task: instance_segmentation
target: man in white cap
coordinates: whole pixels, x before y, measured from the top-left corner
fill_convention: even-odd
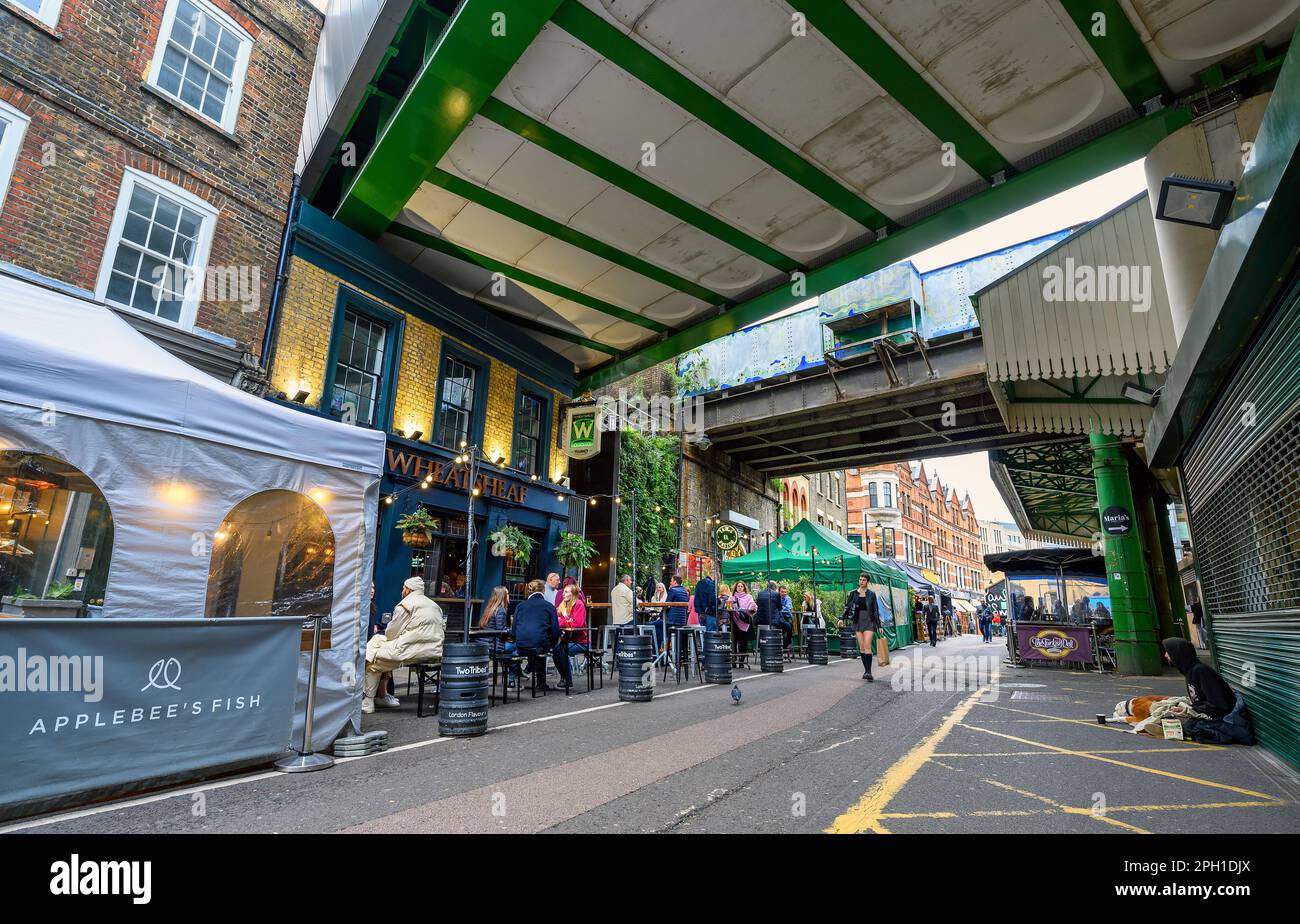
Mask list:
[[[367,642],[365,656],[366,661],[362,710],[365,715],[373,713],[377,704],[376,698],[381,678],[385,673],[405,664],[440,662],[445,634],[445,619],[439,606],[425,594],[425,583],[421,577],[412,577],[404,582],[402,599],[395,608],[392,619],[381,634],[375,635]],[[386,695],[378,700],[378,705],[389,708],[401,705],[395,696]]]

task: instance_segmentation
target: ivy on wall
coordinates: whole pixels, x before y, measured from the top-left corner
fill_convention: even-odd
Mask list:
[[[650,573],[660,575],[665,555],[676,548],[680,520],[670,523],[670,518],[677,518],[679,451],[678,437],[648,435],[630,429],[620,432],[619,494],[624,497],[619,517],[618,560],[619,574],[632,572],[632,531],[634,527],[629,496],[636,493],[636,564],[635,585],[641,587]]]

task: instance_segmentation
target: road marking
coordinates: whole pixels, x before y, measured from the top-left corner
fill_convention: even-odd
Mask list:
[[[1214,782],[1186,775],[1144,766],[1082,751],[1065,748],[1029,740],[963,723],[961,727],[1012,740],[1021,744],[1039,747],[1058,753],[1111,764],[1145,773],[1151,774],[1238,793],[1253,798],[1269,800],[1276,798],[1270,795],[1226,784]]]
[[[219,789],[271,779],[291,776],[277,771],[265,771],[258,773],[176,790],[170,790],[129,800],[37,818],[0,827],[0,833],[12,832],[80,819]],[[492,727],[488,731],[496,731],[585,714],[602,710],[631,704],[621,701]],[[337,765],[420,748],[456,739],[449,737],[437,737],[388,748],[384,751],[361,756],[335,759]],[[656,695],[660,699],[691,692],[716,688],[717,684],[705,684]],[[735,678],[736,683],[782,675],[773,672]],[[788,669],[783,673],[791,673],[817,666],[808,664]],[[826,666],[848,662],[842,660]]]
[[[981,696],[989,689],[984,687],[973,693],[948,715],[936,729],[895,763],[862,798],[834,821],[825,833],[841,834],[866,832],[890,833],[881,823],[881,814],[907,783],[930,758],[950,732],[962,722]]]
[[[933,757],[955,758],[1018,757],[1055,757],[1052,752],[1040,750],[1027,750],[1023,751],[991,752],[973,752],[969,753],[953,752],[935,753]],[[1186,752],[1207,753],[1202,747],[1148,747],[1132,749],[1089,749],[1080,753],[1097,754],[1162,754],[1178,752]]]
[[[813,752],[813,753],[818,754],[824,753],[837,748],[843,745],[857,741],[862,740],[864,736],[856,736],[843,741],[837,742],[831,745]]]
[[[1128,830],[1134,833],[1151,834],[1148,830],[1108,817],[1103,813],[1099,813],[1090,808],[1080,808],[1068,806],[1044,796],[1011,786],[1003,782],[989,779],[984,779],[985,783],[1046,804],[1065,814],[1086,816],[1098,821]]]
[[[979,704],[991,708],[1020,713],[1026,715],[1037,716],[1039,721],[1063,722],[1083,725],[1125,734],[1133,734],[1129,725],[1121,727],[1116,724],[1109,723],[1102,725],[1092,721],[1039,713],[1012,707],[1002,706],[993,703],[983,702]],[[1189,749],[1222,749],[1226,746],[1186,741]],[[1027,723],[1031,720],[1020,720]]]

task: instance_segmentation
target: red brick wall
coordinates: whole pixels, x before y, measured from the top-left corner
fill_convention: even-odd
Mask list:
[[[124,171],[129,166],[160,177],[197,195],[219,209],[208,265],[256,267],[260,274],[260,306],[247,312],[234,302],[201,302],[195,325],[235,339],[243,349],[256,353],[260,347],[322,17],[303,0],[211,0],[254,37],[233,138],[205,120],[144,89],[166,0],[64,0],[57,27],[52,31],[0,4],[0,97],[31,118],[0,219],[0,259],[89,290],[94,289]]]

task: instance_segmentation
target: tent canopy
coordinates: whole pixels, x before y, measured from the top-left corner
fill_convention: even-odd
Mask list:
[[[373,475],[381,475],[385,438],[382,432],[346,425],[264,400],[215,379],[155,345],[106,307],[49,290],[0,274],[0,327],[4,335],[3,356],[6,375],[0,385],[0,401],[181,435],[229,446]]]
[[[989,570],[1013,574],[1045,571],[1050,573],[1059,571],[1104,576],[1106,572],[1104,558],[1090,549],[1066,548],[1039,548],[998,553],[984,556],[984,563]]]
[[[743,556],[725,561],[722,565],[723,578],[728,581],[743,580],[751,582],[767,580],[769,573],[773,581],[812,580],[814,571],[814,549],[816,578],[819,585],[856,584],[857,573],[868,572],[875,583],[906,586],[906,576],[898,569],[865,555],[845,538],[805,518],[766,547],[761,547]]]
[[[218,530],[242,503],[266,492],[290,492],[324,515],[335,547],[329,584],[331,648],[321,654],[313,742],[318,749],[328,745],[349,720],[359,719],[365,608],[369,602],[379,481],[385,444],[384,434],[313,415],[252,396],[196,370],[151,342],[105,306],[0,274],[0,449],[48,455],[78,469],[102,494],[112,519],[112,544],[101,616],[120,619],[193,618],[209,615],[210,566],[217,564]],[[299,662],[298,693],[305,692],[308,656]]]

